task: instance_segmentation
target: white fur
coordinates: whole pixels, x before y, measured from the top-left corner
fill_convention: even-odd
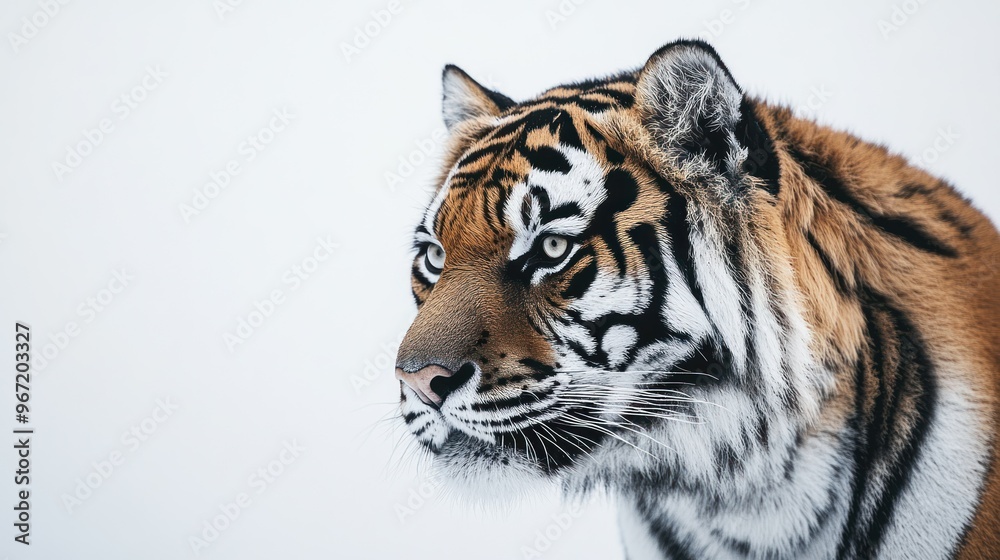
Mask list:
[[[968,384],[969,375],[945,375],[938,376],[937,402],[933,421],[907,490],[898,503],[894,518],[894,530],[889,532],[883,542],[884,558],[941,558],[954,548],[962,529],[973,515],[989,457],[989,443],[983,429],[988,422],[988,409]],[[968,370],[958,364],[942,364],[938,370],[959,372]]]

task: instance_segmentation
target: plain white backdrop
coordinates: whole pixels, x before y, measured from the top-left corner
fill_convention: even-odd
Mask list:
[[[1000,79],[1000,3],[982,1],[856,0],[818,3],[777,0],[634,2],[551,0],[482,5],[456,1],[381,0],[350,3],[237,1],[68,2],[6,1],[0,11],[0,329],[0,362],[6,364],[0,406],[0,538],[0,553],[14,559],[336,558],[621,559],[612,503],[585,503],[577,517],[553,494],[491,513],[457,503],[428,481],[406,434],[390,421],[399,388],[391,375],[396,345],[414,313],[408,282],[410,232],[433,184],[440,141],[440,70],[455,62],[482,82],[520,100],[553,85],[639,66],[660,45],[683,36],[710,39],[746,90],[901,152],[954,183],[995,221],[1000,217],[1000,197],[995,179]],[[31,546],[14,543],[14,321],[31,325],[36,360],[31,386]]]

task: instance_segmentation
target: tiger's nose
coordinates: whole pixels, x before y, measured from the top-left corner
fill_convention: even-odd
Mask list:
[[[470,363],[466,363],[455,372],[436,364],[425,366],[413,372],[408,372],[398,366],[395,370],[395,376],[412,389],[423,402],[437,407],[441,406],[448,395],[458,389],[470,380],[476,368]]]

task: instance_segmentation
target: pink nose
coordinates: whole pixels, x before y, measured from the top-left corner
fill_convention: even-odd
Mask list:
[[[447,378],[453,376],[455,373],[439,365],[428,365],[414,372],[407,372],[400,368],[395,368],[395,376],[413,390],[424,403],[440,406],[447,394],[439,395],[431,386],[431,382],[437,378]]]

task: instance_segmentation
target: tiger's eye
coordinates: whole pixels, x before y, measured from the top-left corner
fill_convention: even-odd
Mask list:
[[[443,248],[436,244],[432,243],[427,246],[425,259],[428,270],[433,273],[438,274],[442,271],[445,261],[445,252]]]
[[[564,237],[556,235],[548,235],[542,241],[542,248],[546,256],[551,259],[558,259],[564,257],[570,246],[569,241]]]

